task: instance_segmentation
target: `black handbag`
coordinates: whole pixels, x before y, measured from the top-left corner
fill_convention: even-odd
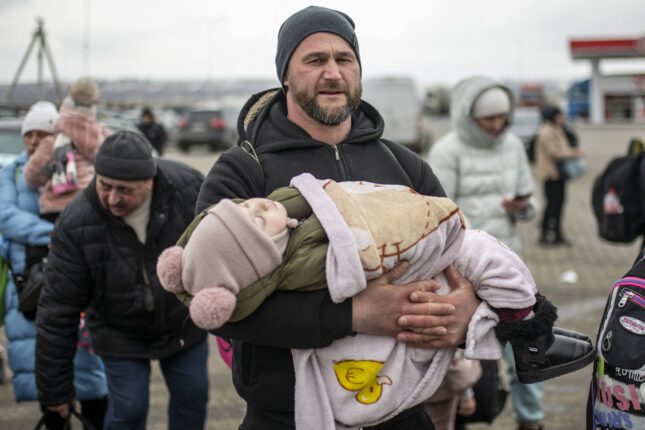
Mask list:
[[[63,426],[63,430],[70,430],[71,428],[72,417],[76,418],[76,419],[82,425],[84,430],[97,430],[88,419],[75,410],[71,405],[69,409],[69,414],[65,421]],[[56,413],[49,411],[45,411],[33,430],[46,430],[46,420],[49,413]]]
[[[482,375],[478,382],[473,386],[474,395],[476,402],[476,409],[475,413],[469,416],[465,416],[457,415],[456,423],[457,427],[462,426],[467,423],[483,422],[490,423],[501,413],[505,406],[506,400],[508,395],[508,391],[503,382],[499,377],[499,373],[498,360],[480,360],[482,371]]]
[[[14,276],[18,295],[18,310],[29,320],[35,320],[36,312],[40,293],[45,283],[45,270],[49,248],[46,246],[35,246],[27,245],[25,251],[25,276]]]
[[[37,306],[40,294],[45,282],[45,271],[46,259],[42,259],[44,260],[32,265],[29,269],[28,275],[21,283],[17,285],[18,295],[18,310],[23,313],[25,318],[31,320],[35,320]]]

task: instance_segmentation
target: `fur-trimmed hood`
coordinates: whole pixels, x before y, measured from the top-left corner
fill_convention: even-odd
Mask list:
[[[509,88],[496,81],[486,77],[482,77],[478,76],[463,80],[456,85],[452,93],[451,110],[451,122],[452,128],[456,133],[461,141],[468,145],[480,147],[489,147],[493,146],[504,139],[513,121],[514,113],[516,106],[514,96]],[[477,124],[472,115],[473,104],[478,97],[485,91],[494,87],[498,87],[507,92],[511,103],[510,110],[508,116],[508,124],[505,130],[497,137],[493,137],[484,132]]]
[[[243,107],[238,118],[237,128],[238,134],[238,146],[246,141],[251,143],[257,152],[276,152],[284,149],[311,148],[312,144],[310,139],[303,140],[303,136],[309,137],[308,133],[286,118],[286,95],[278,87],[257,93],[250,97]],[[358,111],[352,114],[353,127],[350,134],[345,140],[353,143],[368,142],[381,138],[385,124],[383,119],[377,110],[367,102],[361,100]],[[272,115],[273,110],[280,110],[282,115]],[[327,145],[326,143],[318,142],[322,145]]]

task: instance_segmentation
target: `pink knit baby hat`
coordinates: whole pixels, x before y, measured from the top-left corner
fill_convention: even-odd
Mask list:
[[[224,199],[211,208],[193,231],[185,247],[175,246],[167,249],[160,255],[157,265],[157,272],[162,286],[168,291],[175,293],[185,291],[194,296],[190,305],[190,314],[195,324],[204,329],[211,330],[222,326],[231,316],[236,304],[236,296],[240,290],[272,272],[281,262],[281,255],[285,247],[283,234],[270,238],[256,226],[248,216],[232,200]],[[280,249],[276,246],[276,242],[280,244]]]

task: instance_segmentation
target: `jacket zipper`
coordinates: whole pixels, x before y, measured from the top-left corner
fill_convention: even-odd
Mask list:
[[[349,174],[346,170],[344,165],[340,157],[340,152],[337,144],[333,145],[331,145],[333,148],[335,160],[338,162],[340,175],[339,180],[344,181],[351,180]]]
[[[182,323],[182,327],[180,333],[179,341],[180,347],[184,348],[185,342],[184,337],[186,329],[186,325],[188,321],[190,318],[190,314],[187,314]]]
[[[613,287],[612,291],[620,287],[625,287],[618,294],[622,297],[618,303],[617,307],[621,308],[625,306],[628,300],[631,300],[640,306],[645,308],[645,298],[631,289],[626,287],[635,287],[638,289],[643,289],[645,292],[645,281],[642,279],[634,277],[626,277],[617,282]]]
[[[142,275],[144,279],[144,305],[145,309],[149,312],[153,312],[155,308],[151,285],[149,279],[146,269],[146,266],[144,262],[141,262]]]
[[[623,308],[629,300],[644,308],[645,308],[645,299],[633,291],[625,289],[621,293],[622,297],[618,305],[619,308]]]

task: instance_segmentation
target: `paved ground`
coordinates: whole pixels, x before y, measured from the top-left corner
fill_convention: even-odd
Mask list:
[[[631,135],[645,137],[645,127],[623,126],[606,126],[602,127],[580,126],[579,133],[590,170],[586,176],[570,184],[567,189],[568,196],[565,209],[564,230],[576,245],[572,248],[545,249],[536,246],[538,232],[535,221],[521,226],[521,233],[525,246],[525,259],[533,274],[540,290],[558,306],[560,318],[558,325],[580,331],[595,339],[598,323],[610,287],[630,266],[637,252],[637,244],[625,246],[606,243],[598,239],[590,205],[590,191],[593,178],[613,155],[623,152]],[[544,402],[546,429],[551,430],[584,429],[584,412],[591,367],[582,370],[546,383]],[[212,341],[209,363],[211,389],[210,395],[208,429],[228,430],[236,429],[244,412],[244,405],[232,387],[229,370],[218,357],[215,345]],[[18,404],[14,403],[11,384],[0,385],[0,429],[7,430],[32,429],[40,414],[34,402]],[[168,398],[159,370],[154,367],[148,429],[164,429],[166,425],[165,406]],[[206,173],[217,155],[196,151],[184,156],[171,150],[167,156],[183,160]],[[514,430],[510,405],[506,409],[491,426],[479,424],[469,426],[471,430],[493,429]],[[575,283],[562,282],[561,275],[571,269],[579,277]],[[447,124],[437,121],[435,135],[439,136]],[[7,343],[2,332],[0,342]]]

